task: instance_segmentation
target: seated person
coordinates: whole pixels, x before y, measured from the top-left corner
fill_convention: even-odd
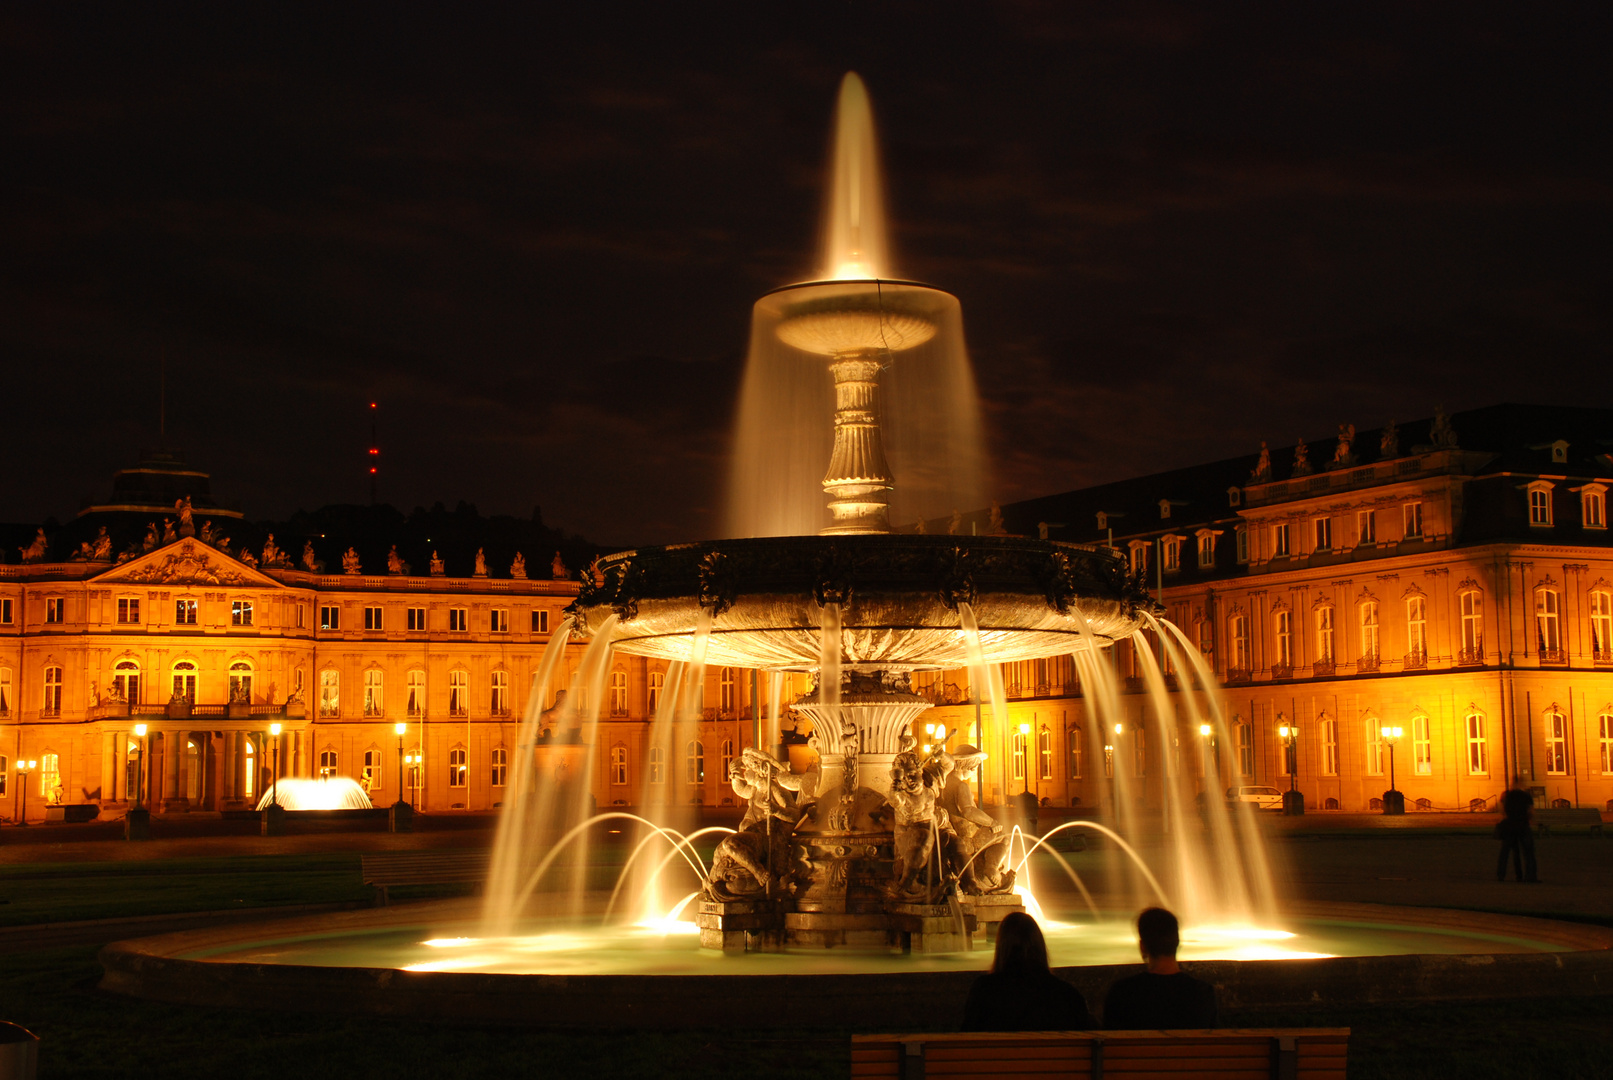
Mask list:
[[[1218,1022],[1216,994],[1213,986],[1189,975],[1180,969],[1176,957],[1179,944],[1179,923],[1173,913],[1161,908],[1148,908],[1137,919],[1140,952],[1146,971],[1120,980],[1111,986],[1105,999],[1104,1024],[1110,1030],[1201,1029],[1215,1028]]]
[[[1051,974],[1045,940],[1034,918],[1022,912],[1009,913],[998,928],[994,960],[990,972],[977,978],[968,996],[963,1027],[967,1031],[1043,1031],[1090,1030],[1094,1024],[1079,990]]]

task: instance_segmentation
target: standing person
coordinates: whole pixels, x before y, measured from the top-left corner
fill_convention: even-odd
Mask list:
[[[1021,911],[1006,916],[998,928],[994,961],[989,972],[977,978],[970,991],[965,1008],[964,1031],[1063,1031],[1092,1029],[1095,1025],[1079,990],[1051,974],[1044,937],[1034,918]]]
[[[1144,910],[1137,919],[1139,949],[1146,971],[1121,980],[1111,986],[1106,997],[1104,1011],[1105,1027],[1112,1030],[1205,1029],[1218,1027],[1218,1012],[1215,988],[1181,970],[1176,958],[1180,937],[1178,920],[1171,912],[1157,907]]]
[[[1497,827],[1497,834],[1502,841],[1497,867],[1497,881],[1505,881],[1508,858],[1510,853],[1517,879],[1521,882],[1538,883],[1539,879],[1531,825],[1533,798],[1526,788],[1522,777],[1516,777],[1512,787],[1502,795],[1501,804],[1504,817]]]

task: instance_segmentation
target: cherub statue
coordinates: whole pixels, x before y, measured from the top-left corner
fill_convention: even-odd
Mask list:
[[[355,549],[350,546],[342,556],[343,573],[350,575],[362,574],[361,561]]]
[[[302,556],[302,564],[305,570],[318,573],[324,570],[324,564],[317,557],[311,542],[306,540]]]
[[[889,803],[894,811],[895,892],[898,897],[917,898],[929,892],[920,885],[931,864],[931,855],[934,844],[938,787],[937,779],[944,783],[946,773],[929,773],[912,748],[913,742],[911,735],[904,735],[899,743],[903,748],[891,762]]]
[[[802,813],[798,801],[802,778],[791,775],[787,766],[762,751],[748,746],[730,765],[729,782],[736,795],[745,801],[747,809],[736,832],[719,843],[705,885],[705,897],[717,902],[734,901],[776,895],[775,883],[787,892],[790,836]]]
[[[1308,459],[1308,447],[1304,441],[1300,439],[1295,448],[1292,475],[1297,476],[1307,475],[1313,471]]]
[[[564,580],[569,578],[569,571],[560,554],[557,550],[552,560],[551,567],[551,577],[555,580]]]
[[[175,510],[179,520],[178,529],[179,535],[188,537],[195,535],[195,530],[191,498],[187,495],[175,501]]]
[[[444,564],[437,551],[433,550],[430,560],[430,574],[433,576],[444,576],[445,572]]]
[[[972,777],[988,755],[965,743],[953,755],[943,751],[934,756],[938,759],[949,758],[952,764],[937,800],[938,807],[945,813],[949,830],[956,838],[952,848],[954,873],[958,875],[965,892],[973,894],[1009,891],[1015,877],[1008,867],[1009,854],[1003,827],[975,803],[971,785]]]
[[[484,550],[479,547],[474,559],[473,576],[487,576],[487,571]]]
[[[45,558],[48,546],[44,527],[39,527],[33,540],[27,548],[19,548],[21,559],[24,563],[41,561]]]
[[[261,562],[263,566],[274,566],[286,561],[284,554],[276,545],[273,532],[268,535],[262,551]]]
[[[111,561],[111,540],[105,526],[101,526],[93,541],[91,556],[95,561]]]
[[[400,575],[408,572],[407,564],[402,560],[397,551],[397,547],[394,543],[390,549],[387,558],[388,573],[394,575]]]
[[[514,557],[510,570],[511,577],[514,579],[527,579],[527,574],[526,563],[523,553],[517,552]]]
[[[1256,466],[1250,476],[1250,482],[1256,484],[1262,484],[1270,481],[1272,477],[1272,466],[1270,452],[1266,441],[1262,440],[1260,446],[1260,451]]]
[[[166,545],[177,541],[177,536],[173,520],[169,518],[164,518],[163,522],[162,543]]]
[[[158,531],[155,522],[148,522],[148,527],[143,541],[142,548],[143,552],[149,552],[155,549],[160,543]]]

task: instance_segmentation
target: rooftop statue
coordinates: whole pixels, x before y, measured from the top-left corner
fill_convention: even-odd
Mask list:
[[[1435,416],[1430,429],[1430,441],[1435,449],[1454,449],[1458,447],[1457,435],[1441,405],[1436,410]]]
[[[343,573],[350,575],[357,575],[362,573],[360,558],[353,547],[349,547],[342,557]]]
[[[430,560],[429,568],[431,576],[445,576],[445,571],[444,564],[437,551],[433,550]]]
[[[484,550],[479,548],[475,556],[473,572],[473,576],[487,576],[487,571]]]
[[[91,558],[96,561],[111,561],[111,540],[105,526],[101,526],[98,531],[97,535],[92,542]]]
[[[994,501],[990,504],[988,535],[999,536],[1007,534],[1000,505]]]
[[[523,554],[517,552],[511,565],[510,572],[512,578],[520,580],[527,578],[526,562]]]
[[[213,526],[210,520],[204,519],[199,531],[199,538],[205,543],[211,544],[213,541]]]
[[[324,563],[317,558],[311,541],[306,541],[302,555],[302,565],[305,570],[316,573],[323,572],[325,568]]]
[[[174,542],[178,539],[173,520],[168,518],[164,518],[163,522],[162,543],[166,545]]]
[[[149,552],[156,549],[160,543],[158,531],[155,522],[149,522],[142,546],[143,552]]]
[[[1353,453],[1353,444],[1356,434],[1355,424],[1340,424],[1339,428],[1338,441],[1331,462],[1335,466],[1348,467],[1356,462]]]
[[[175,508],[179,521],[178,533],[182,536],[189,537],[195,535],[195,529],[191,499],[188,495],[181,498],[175,502]]]
[[[947,531],[948,535],[956,535],[961,532],[962,518],[961,512],[955,508],[950,519]]]
[[[19,549],[22,561],[26,563],[42,561],[45,557],[47,549],[47,541],[44,528],[40,527],[36,532],[36,536],[28,547]]]
[[[1380,458],[1387,459],[1398,457],[1400,452],[1398,430],[1394,420],[1390,419],[1383,430],[1380,437]]]
[[[1272,478],[1272,467],[1270,451],[1266,442],[1262,440],[1260,446],[1260,451],[1257,463],[1250,475],[1250,483],[1255,484],[1269,483]]]
[[[390,549],[387,558],[388,573],[392,575],[403,575],[409,572],[409,565],[402,560],[397,551],[397,547],[394,543]]]
[[[262,566],[274,566],[286,562],[285,554],[276,545],[273,533],[269,533],[262,550],[261,561]]]
[[[255,567],[258,565],[257,560],[248,549],[244,548],[235,556],[240,562],[250,567]]]
[[[559,552],[556,550],[551,565],[551,576],[553,580],[564,580],[569,578],[569,571]]]
[[[1313,470],[1308,458],[1308,448],[1304,441],[1300,439],[1295,448],[1292,475],[1296,477],[1310,474]]]

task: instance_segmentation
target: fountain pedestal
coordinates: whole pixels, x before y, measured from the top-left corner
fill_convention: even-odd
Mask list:
[[[701,900],[696,918],[702,947],[731,952],[782,952],[785,944],[783,928],[787,919],[788,900],[760,899],[751,901],[719,901]]]

